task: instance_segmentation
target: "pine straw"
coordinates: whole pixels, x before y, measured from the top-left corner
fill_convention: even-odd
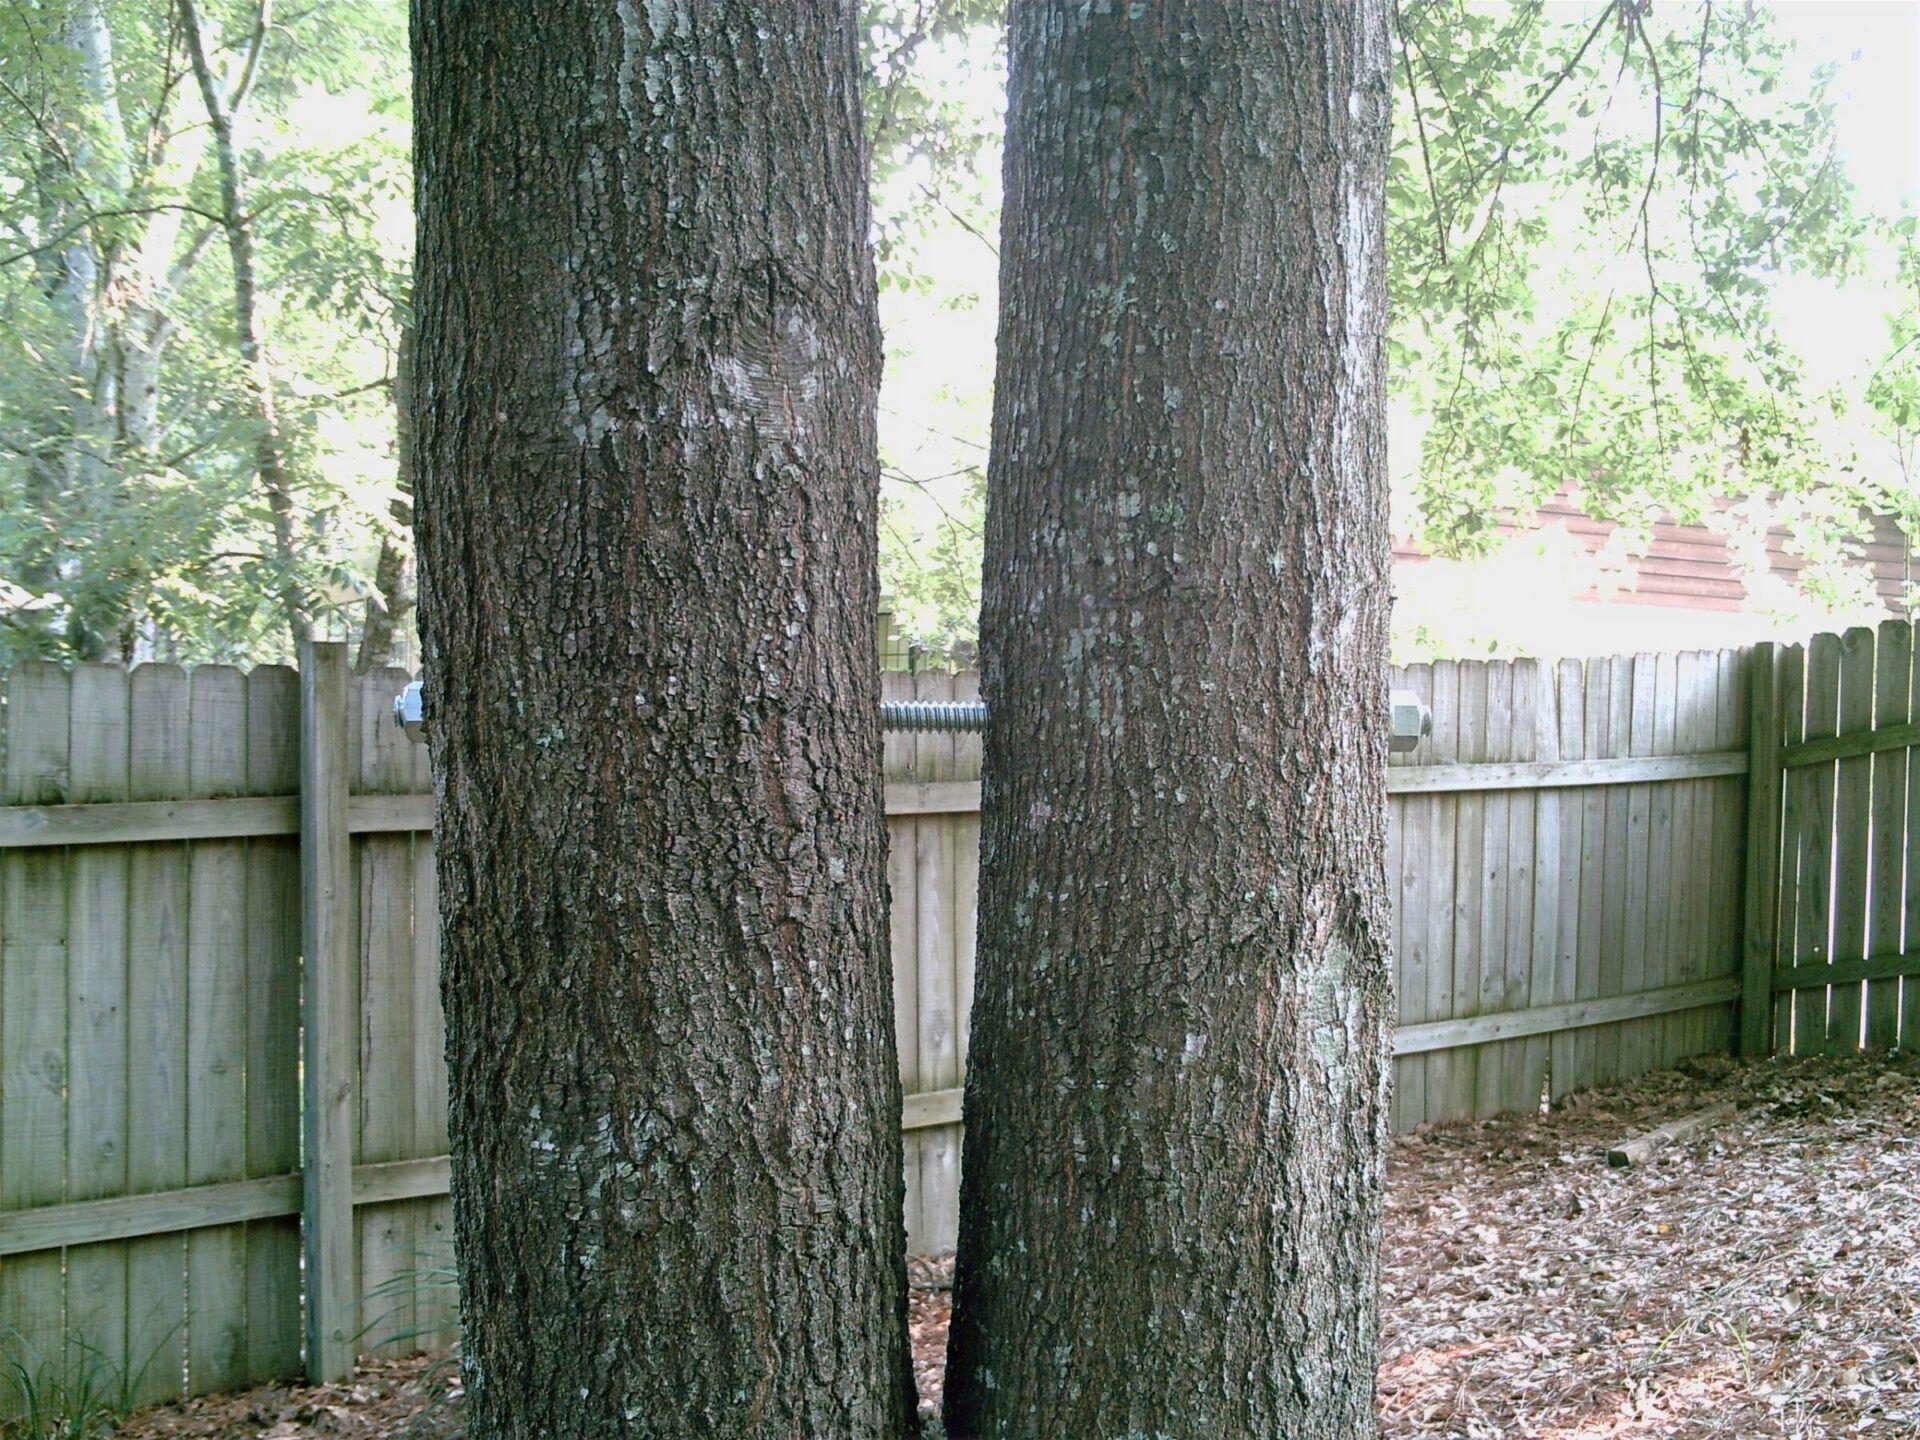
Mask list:
[[[1380,1398],[1386,1436],[1606,1438],[1920,1436],[1920,1056],[1889,1063],[1857,1060],[1738,1065],[1720,1058],[1579,1097],[1559,1114],[1403,1136],[1390,1157]],[[1637,1168],[1609,1169],[1602,1154],[1609,1144],[1721,1099],[1737,1103],[1738,1118]]]
[[[1442,1128],[1395,1139],[1390,1157],[1383,1277],[1382,1436],[1596,1440],[1920,1435],[1920,1056],[1887,1061],[1831,1060],[1743,1065],[1718,1058],[1577,1097],[1553,1114]],[[266,1390],[147,1412],[123,1432],[130,1440],[449,1436],[450,1411],[426,1403],[449,1375],[420,1376],[421,1363],[362,1370],[352,1386],[293,1391]],[[912,1266],[915,1369],[929,1410],[943,1369],[950,1268],[937,1259]],[[1610,1170],[1603,1157],[1608,1145],[1721,1099],[1737,1103],[1737,1118],[1636,1168]]]

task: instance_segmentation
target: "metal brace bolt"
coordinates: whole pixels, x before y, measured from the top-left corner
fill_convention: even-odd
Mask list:
[[[985,729],[988,711],[983,702],[883,702],[880,709],[883,729],[914,732],[977,732]],[[1412,690],[1396,689],[1390,693],[1389,750],[1393,753],[1411,752],[1432,730],[1432,710]],[[423,682],[413,681],[392,702],[395,719],[411,741],[424,742],[427,737]]]

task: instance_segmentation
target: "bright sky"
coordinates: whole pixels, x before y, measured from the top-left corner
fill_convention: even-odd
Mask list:
[[[1782,29],[1794,39],[1808,66],[1832,62],[1840,67],[1833,86],[1843,161],[1872,207],[1896,210],[1902,201],[1920,205],[1920,0],[1773,0],[1772,8]]]

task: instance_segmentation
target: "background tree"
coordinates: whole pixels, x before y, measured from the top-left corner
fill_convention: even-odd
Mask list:
[[[1738,549],[1782,523],[1810,562],[1802,581],[1815,600],[1841,601],[1864,507],[1906,514],[1914,505],[1886,449],[1856,425],[1872,363],[1839,385],[1811,360],[1782,294],[1814,284],[1866,298],[1893,278],[1893,257],[1839,151],[1831,72],[1801,59],[1774,5],[1476,4],[1468,0],[1401,0],[1394,21],[1395,140],[1388,181],[1396,533],[1417,534],[1433,554],[1474,558],[1499,546],[1501,522],[1572,482],[1589,510],[1641,535],[1654,514],[1712,515],[1724,499],[1741,502],[1719,518]],[[936,129],[987,143],[920,147],[958,174],[940,192],[951,208],[914,211],[890,251],[911,273],[882,299],[889,326],[889,407],[920,412],[922,423],[884,413],[883,574],[902,622],[926,644],[972,636],[988,397],[966,381],[991,356],[994,255],[979,238],[997,229],[998,30],[984,26],[921,47],[919,84],[945,99],[920,111]],[[913,194],[917,150],[896,171],[875,173],[880,195]]]
[[[1012,7],[1002,301],[988,509],[982,684],[988,700],[978,962],[967,1087],[959,1252],[945,1404],[956,1437],[1285,1435],[1292,1440],[1348,1440],[1374,1433],[1376,1298],[1391,963],[1384,901],[1387,527],[1384,437],[1389,31],[1384,3],[1288,7],[1248,0],[1158,6],[1068,7],[1035,0]]]
[[[285,657],[292,597],[327,634],[359,638],[362,668],[410,653],[411,532],[394,390],[408,293],[407,92],[400,0],[348,0],[276,12],[250,0],[198,0],[210,68],[231,85],[265,37],[232,128],[266,379],[242,354],[217,152],[178,4],[65,0],[0,10],[0,580],[0,652],[239,659]],[[1844,329],[1878,334],[1879,311],[1811,342],[1786,297],[1819,285],[1856,306],[1897,290],[1897,245],[1842,156],[1828,74],[1796,53],[1780,6],[1590,0],[1580,6],[1400,0],[1395,37],[1396,130],[1389,182],[1396,533],[1417,533],[1433,553],[1473,558],[1500,545],[1500,520],[1566,482],[1633,538],[1661,511],[1710,516],[1747,555],[1773,523],[1796,534],[1810,600],[1844,606],[1863,508],[1920,516],[1867,391],[1876,382],[1869,352],[1840,377],[1823,357]],[[997,0],[864,0],[861,24],[887,376],[882,404],[881,562],[896,618],[918,642],[942,648],[977,635],[995,296],[1005,50]],[[271,400],[286,476],[260,481],[261,396]],[[120,419],[121,375],[146,399]],[[1421,617],[1402,606],[1401,639],[1414,642]]]
[[[417,435],[423,621],[433,732],[456,1228],[471,1413],[477,1436],[899,1437],[914,1413],[906,1340],[899,1107],[884,904],[875,619],[875,403],[880,367],[853,5],[526,6],[515,0],[419,0],[413,25],[418,130]]]
[[[406,258],[385,223],[405,213],[404,15],[394,0],[351,0],[277,21],[270,7],[69,1],[0,12],[0,495],[0,570],[24,596],[0,611],[0,657],[26,652],[85,658],[156,653],[188,658],[283,657],[306,624],[331,622],[367,588],[371,536],[384,533],[394,484],[388,380]]]

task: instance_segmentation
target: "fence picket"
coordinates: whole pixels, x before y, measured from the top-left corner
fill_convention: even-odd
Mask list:
[[[1557,992],[1563,796],[1555,790],[1530,793],[1527,813],[1515,814],[1515,824],[1526,827],[1523,838],[1529,844],[1530,911],[1518,945],[1510,942],[1507,1002],[1511,1009],[1550,1005],[1562,998]],[[1544,662],[1525,661],[1521,664],[1530,722],[1532,753],[1543,762],[1559,760],[1561,729],[1555,668]],[[1543,1034],[1509,1046],[1508,1108],[1523,1113],[1538,1107],[1548,1080],[1551,1039]],[[1516,703],[1523,682],[1516,680]]]
[[[1581,797],[1580,889],[1582,910],[1579,927],[1575,999],[1598,999],[1601,993],[1605,920],[1609,913],[1609,792],[1589,788]],[[1583,757],[1596,760],[1608,756],[1611,719],[1612,665],[1605,659],[1592,659],[1583,665],[1584,711],[1582,727]],[[1596,1083],[1601,1075],[1598,1032],[1589,1030],[1576,1033],[1572,1040],[1573,1065],[1565,1088],[1582,1089]]]
[[[1454,1002],[1453,958],[1457,915],[1455,901],[1458,858],[1458,794],[1434,795],[1426,813],[1431,862],[1421,891],[1427,936],[1424,1014],[1429,1021],[1452,1017]],[[1431,669],[1433,732],[1430,743],[1433,763],[1445,763],[1459,759],[1460,663],[1437,660]],[[1458,1056],[1443,1052],[1428,1056],[1425,1074],[1426,1102],[1422,1118],[1429,1120],[1458,1117]]]
[[[1870,955],[1898,953],[1903,949],[1902,914],[1907,841],[1906,814],[1910,751],[1898,748],[1871,756],[1872,780],[1869,908],[1865,952]],[[1912,626],[1909,622],[1889,621],[1880,626],[1875,651],[1873,724],[1878,728],[1907,723],[1911,715]],[[1889,1050],[1899,1041],[1900,981],[1882,981],[1867,984],[1865,1003],[1865,1043],[1871,1051]]]
[[[1809,777],[1802,799],[1806,809],[1800,831],[1798,930],[1793,955],[1795,965],[1832,964],[1832,832],[1836,793],[1834,763],[1806,767]],[[1808,647],[1804,738],[1809,741],[1837,735],[1839,722],[1841,652],[1839,636],[1824,634],[1814,636]],[[1818,1054],[1825,1050],[1830,996],[1825,988],[1807,988],[1796,992],[1794,999],[1795,1053]]]
[[[1558,893],[1555,904],[1556,931],[1550,1000],[1553,1004],[1570,1002],[1578,998],[1582,896],[1581,883],[1585,865],[1585,809],[1582,797],[1576,793],[1558,799],[1560,834],[1556,855]],[[1584,663],[1574,658],[1558,662],[1555,678],[1559,755],[1564,760],[1588,759],[1585,747],[1587,702]],[[1556,1101],[1574,1087],[1577,1051],[1573,1035],[1564,1033],[1553,1036],[1549,1044],[1550,1097]]]
[[[1387,879],[1394,906],[1395,969],[1398,1024],[1415,1024],[1428,1018],[1426,976],[1430,961],[1430,937],[1425,899],[1432,874],[1432,827],[1437,798],[1411,795],[1389,809],[1394,847]],[[1394,1127],[1401,1131],[1409,1130],[1426,1118],[1427,1056],[1399,1056],[1394,1062]],[[1417,663],[1394,675],[1394,684],[1413,690],[1431,705],[1434,692],[1433,665]],[[1390,764],[1409,762],[1416,756],[1391,756]]]
[[[924,1092],[955,1088],[962,1080],[954,1012],[953,826],[943,817],[926,817],[916,826],[912,901],[916,914],[915,936],[917,1060],[915,1089]],[[960,1127],[943,1125],[920,1131],[920,1230],[914,1237],[920,1250],[939,1251],[952,1249],[956,1241]],[[957,778],[956,737],[948,732],[916,736],[915,774],[932,782]],[[951,701],[955,694],[954,677],[943,670],[916,675],[915,698],[931,702]]]
[[[246,1086],[247,1032],[245,953],[247,894],[246,841],[209,840],[193,843],[188,852],[187,999],[187,1184],[210,1184],[246,1178]],[[187,1237],[188,1286],[192,1313],[188,1329],[188,1371],[192,1393],[211,1393],[240,1386],[247,1378],[247,1263],[245,1226],[235,1225],[192,1230]],[[228,798],[245,793],[247,741],[246,680],[240,670],[205,664],[190,674],[189,793],[196,799]]]
[[[68,1020],[67,1199],[74,1202],[126,1194],[128,1114],[127,903],[130,851],[126,845],[75,848],[69,855]],[[129,707],[127,670],[116,664],[77,665],[71,678],[69,803],[108,803],[129,800]],[[67,1363],[77,1373],[93,1356],[109,1375],[126,1374],[127,1244],[109,1242],[69,1249],[66,1259]]]
[[[1813,772],[1811,767],[1787,771],[1781,779],[1782,813],[1779,842],[1776,921],[1771,972],[1793,966],[1797,952],[1802,894],[1799,882],[1803,848],[1802,832],[1807,828]],[[1782,749],[1802,741],[1805,731],[1806,650],[1795,644],[1781,650],[1778,680],[1778,732]],[[1792,993],[1783,993],[1775,997],[1774,1046],[1793,1053],[1799,1037],[1795,1034],[1796,1004]]]
[[[246,841],[247,1175],[257,1178],[292,1173],[300,1164],[300,1098],[299,1087],[301,923],[299,849],[295,838],[255,837]],[[299,1371],[301,1350],[301,1237],[298,1216],[252,1221],[247,1226],[247,1371],[252,1380],[279,1379]],[[292,668],[262,665],[247,675],[247,735],[246,790],[249,795],[295,795],[299,788],[299,676]]]
[[[1831,960],[1835,963],[1865,958],[1870,852],[1872,756],[1863,755],[1839,760],[1835,782],[1834,879],[1831,907],[1833,916]],[[1872,727],[1875,704],[1875,633],[1859,626],[1841,636],[1840,690],[1838,711],[1840,733],[1858,732]],[[1830,987],[1826,1053],[1852,1053],[1860,1047],[1863,984],[1856,982]]]
[[[130,860],[128,915],[128,1188],[134,1194],[178,1189],[186,1183],[187,1095],[188,844],[160,843],[134,847]],[[186,1358],[185,1236],[172,1234],[142,1238],[129,1244],[127,1348],[135,1378],[133,1397],[142,1402],[176,1397],[182,1392]],[[187,673],[172,665],[142,665],[130,673],[129,791],[134,801],[185,796],[190,783],[190,688]]]
[[[923,823],[938,823],[922,816],[902,816],[889,819],[886,875],[889,900],[889,933],[898,1067],[904,1093],[917,1091],[919,1074],[917,888],[915,875],[918,827]],[[909,1238],[924,1233],[920,1172],[923,1133],[915,1129],[903,1135],[904,1223]],[[916,737],[908,732],[888,731],[883,736],[883,774],[889,781],[913,777]],[[881,671],[882,701],[911,700],[915,694],[915,676],[905,671]]]
[[[1724,777],[1707,782],[1698,803],[1711,806],[1714,862],[1696,902],[1703,912],[1696,923],[1703,945],[1701,963],[1694,968],[1697,975],[1741,974],[1744,964],[1744,908],[1727,902],[1727,897],[1744,897],[1747,788],[1745,777]],[[1718,679],[1715,722],[1709,743],[1713,747],[1745,748],[1750,732],[1749,689],[1752,673],[1744,651],[1725,649],[1717,654]],[[1696,1053],[1737,1050],[1737,1008],[1730,1004],[1701,1011],[1695,1042]]]
[[[0,926],[0,1209],[58,1203],[66,1198],[67,1171],[68,881],[65,857],[57,850],[0,854],[0,899],[5,905],[6,923]],[[58,665],[30,661],[15,670],[6,689],[4,769],[0,771],[0,798],[11,804],[62,803],[69,786],[69,679]],[[65,1350],[65,1276],[60,1252],[22,1256],[0,1268],[0,1315],[30,1372],[61,1365]]]
[[[1512,907],[1510,894],[1509,819],[1515,796],[1505,793],[1487,794],[1479,804],[1479,882],[1477,896],[1470,888],[1464,900],[1475,905],[1479,942],[1469,967],[1478,985],[1465,993],[1468,1004],[1462,1014],[1495,1014],[1504,1009],[1509,931],[1506,921]],[[1477,758],[1493,761],[1515,760],[1514,674],[1511,662],[1493,661],[1481,667],[1485,685],[1484,748]],[[1474,1114],[1489,1116],[1507,1109],[1503,1045],[1487,1045],[1474,1051],[1475,1083]]]
[[[359,1097],[355,1159],[360,1165],[418,1158],[415,1098],[417,1028],[414,933],[415,883],[411,834],[368,834],[353,841],[357,904]],[[360,1350],[387,1355],[410,1354],[419,1326],[415,1294],[424,1269],[416,1212],[420,1202],[409,1199],[356,1207]],[[415,746],[391,720],[388,702],[410,679],[403,670],[380,670],[348,680],[353,794],[404,794],[414,790]]]
[[[1452,984],[1447,1007],[1433,1018],[1457,1018],[1478,1013],[1483,951],[1481,893],[1485,862],[1485,797],[1466,791],[1457,797],[1453,810],[1455,882],[1446,900],[1453,914]],[[1487,761],[1488,674],[1485,662],[1467,661],[1457,664],[1459,699],[1455,758],[1463,762]],[[1472,1048],[1450,1052],[1442,1066],[1438,1092],[1431,1068],[1428,1085],[1430,1118],[1456,1118],[1473,1115],[1477,1096],[1479,1052]]]

